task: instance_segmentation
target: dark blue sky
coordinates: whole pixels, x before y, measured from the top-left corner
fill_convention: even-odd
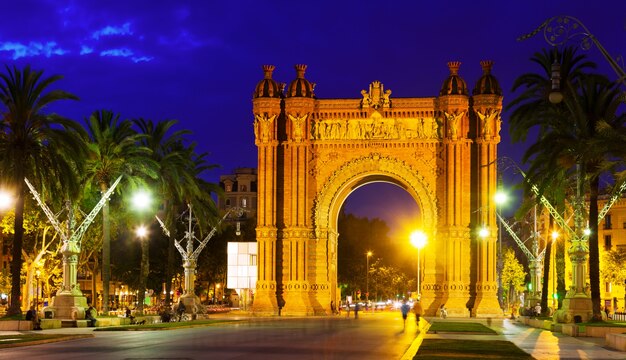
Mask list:
[[[192,130],[200,150],[210,152],[209,160],[223,167],[209,176],[212,181],[238,167],[256,167],[256,155],[252,127],[251,98],[254,87],[263,76],[262,64],[275,64],[274,79],[288,83],[295,78],[294,64],[308,64],[306,78],[317,84],[315,91],[319,98],[356,97],[374,80],[379,80],[398,97],[436,96],[448,72],[446,61],[462,61],[460,73],[471,89],[481,74],[480,60],[495,60],[493,71],[505,92],[505,104],[512,99],[510,91],[513,81],[518,75],[535,69],[529,59],[533,53],[547,46],[541,34],[523,42],[516,41],[517,37],[531,31],[549,17],[565,14],[579,18],[614,57],[624,53],[626,29],[626,0],[592,1],[569,0],[483,1],[267,1],[108,1],[22,0],[2,2],[0,28],[0,63],[10,66],[30,64],[48,75],[61,74],[66,78],[57,84],[80,97],[80,101],[61,104],[50,109],[81,121],[96,109],[110,109],[128,118],[141,117],[157,120],[173,118],[180,120],[180,127]],[[526,146],[510,144],[506,112],[499,152],[518,160]],[[595,47],[586,52],[608,76],[615,77]],[[348,205],[358,209],[368,206],[350,197]]]

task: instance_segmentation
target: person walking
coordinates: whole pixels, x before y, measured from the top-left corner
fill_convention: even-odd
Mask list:
[[[440,316],[442,319],[446,319],[447,315],[447,309],[445,308],[445,304],[442,304],[440,307]]]
[[[422,306],[421,305],[420,300],[416,300],[413,307],[413,311],[415,316],[417,328],[419,332],[420,328],[419,323],[420,321],[420,317],[422,316],[423,312]]]
[[[410,307],[406,300],[403,300],[403,302],[400,308],[403,320],[403,326],[405,329],[406,325],[406,321],[408,316],[409,310],[410,312]]]

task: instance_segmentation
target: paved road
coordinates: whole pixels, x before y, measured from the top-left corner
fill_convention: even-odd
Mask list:
[[[417,332],[414,322],[409,321],[405,332],[399,313],[388,313],[366,314],[361,313],[358,319],[341,317],[294,319],[274,319],[246,321],[235,324],[161,331],[94,332],[95,338],[82,339],[65,342],[38,345],[0,350],[0,359],[121,359],[205,359],[209,358],[230,359],[386,359],[401,359],[416,337]],[[59,329],[55,333],[66,331]],[[85,331],[72,329],[68,331]]]

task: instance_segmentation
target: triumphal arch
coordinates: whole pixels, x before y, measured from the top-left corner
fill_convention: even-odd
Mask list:
[[[497,81],[491,73],[492,61],[482,61],[483,74],[471,92],[459,74],[460,62],[448,62],[449,72],[437,97],[397,98],[380,81],[374,81],[359,93],[338,99],[318,99],[314,93],[314,85],[305,78],[306,65],[296,65],[296,77],[287,87],[273,79],[274,65],[263,66],[264,77],[255,88],[253,103],[255,142],[258,148],[258,205],[256,234],[258,245],[258,278],[252,311],[258,314],[315,315],[331,314],[331,301],[337,304],[340,296],[337,284],[338,213],[347,196],[359,186],[376,181],[387,181],[402,187],[414,198],[420,209],[420,218],[415,222],[429,237],[428,245],[421,252],[421,298],[426,314],[434,315],[440,304],[445,304],[451,316],[493,316],[502,314],[497,300],[496,251],[497,230],[493,197],[497,186],[496,171],[497,144],[500,140],[502,93]],[[490,231],[489,236],[478,238],[476,229],[485,225]]]

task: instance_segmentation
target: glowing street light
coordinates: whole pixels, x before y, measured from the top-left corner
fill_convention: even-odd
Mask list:
[[[500,221],[498,221],[498,242],[497,265],[498,294],[498,300],[501,307],[503,303],[502,298],[503,289],[502,286],[502,271],[503,267],[502,248],[502,232],[501,227],[502,225]],[[494,200],[496,205],[496,209],[498,212],[501,217],[501,210],[503,205],[508,201],[508,197],[507,193],[501,190],[497,190],[494,196]]]
[[[553,264],[553,296],[553,307],[555,312],[557,309],[557,300],[558,298],[556,294],[556,276],[557,278],[556,269],[556,250],[555,245],[559,236],[559,234],[556,230],[551,233],[552,242]]]
[[[133,195],[132,202],[134,207],[138,210],[142,210],[146,209],[150,206],[152,201],[151,197],[149,193],[145,191],[139,191]]]
[[[5,191],[0,191],[0,210],[4,210],[8,209],[12,206],[13,202],[13,196],[9,193]]]
[[[146,237],[148,233],[148,231],[145,225],[140,225],[136,230],[136,234],[139,238],[143,238],[142,239]]]
[[[368,251],[366,254],[366,297],[366,301],[370,300],[369,299],[369,258],[373,255],[372,251]]]
[[[413,232],[410,236],[410,241],[413,246],[417,248],[417,298],[419,299],[421,294],[420,293],[420,250],[425,246],[427,241],[427,237],[425,233],[418,230]]]
[[[138,298],[138,305],[137,310],[139,313],[143,313],[147,278],[149,271],[149,247],[146,238],[148,234],[148,230],[146,226],[142,225],[136,229],[136,234],[141,240],[141,261],[139,279],[139,286],[137,300]],[[133,194],[132,203],[136,211],[142,212],[150,208],[152,201],[150,193],[144,190],[141,190]]]

